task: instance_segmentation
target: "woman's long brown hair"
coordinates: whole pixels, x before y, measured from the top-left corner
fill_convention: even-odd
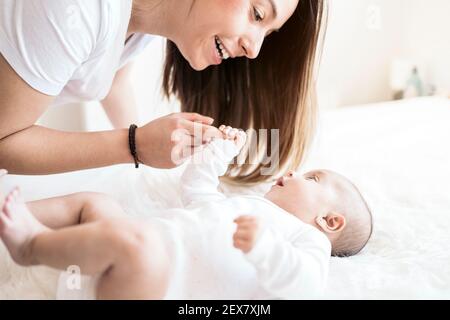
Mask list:
[[[304,159],[313,137],[315,129],[317,108],[315,100],[314,76],[316,59],[326,15],[325,0],[300,0],[295,12],[282,28],[265,39],[259,55],[256,59],[239,58],[224,60],[221,65],[212,67],[200,72],[193,70],[173,42],[168,40],[163,83],[165,93],[167,97],[174,95],[180,100],[182,112],[195,112],[214,118],[217,124],[224,124],[243,129],[269,129],[268,140],[263,145],[258,141],[262,151],[257,164],[250,157],[247,149],[245,164],[231,164],[227,174],[228,179],[240,183],[254,183],[267,180],[270,176],[261,174],[261,169],[269,167],[266,157],[264,162],[264,155],[272,155],[270,129],[279,129],[279,166],[272,171],[271,175],[277,175],[287,170],[297,169]],[[256,135],[252,135],[250,139],[257,139]]]

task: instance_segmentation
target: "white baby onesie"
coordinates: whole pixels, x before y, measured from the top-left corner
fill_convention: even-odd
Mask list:
[[[228,198],[217,190],[219,183],[218,177],[224,174],[230,162],[239,152],[233,142],[224,140],[216,140],[204,148],[203,152],[193,158],[187,166],[182,178],[182,198],[185,208],[181,209],[163,210],[147,219],[161,231],[170,257],[170,284],[166,299],[307,299],[320,297],[325,285],[328,273],[331,250],[331,245],[327,237],[315,228],[303,222],[264,198],[257,196],[241,196]],[[233,246],[232,238],[236,228],[233,220],[239,216],[248,214],[259,216],[264,226],[263,231],[255,247],[247,255]],[[71,297],[63,294],[60,298]]]

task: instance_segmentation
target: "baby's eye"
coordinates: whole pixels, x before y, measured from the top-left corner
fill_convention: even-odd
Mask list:
[[[255,6],[254,9],[254,13],[255,19],[257,22],[261,22],[263,20],[263,16],[260,12]]]
[[[313,175],[315,176],[311,176],[306,179],[310,180],[314,180],[317,184],[319,181],[319,179],[317,175]]]

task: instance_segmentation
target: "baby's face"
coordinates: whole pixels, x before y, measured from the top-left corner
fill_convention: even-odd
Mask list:
[[[314,225],[316,217],[329,212],[333,210],[333,204],[335,204],[338,198],[338,177],[330,172],[322,170],[308,172],[303,175],[293,172],[291,172],[277,180],[265,197],[266,198],[286,211],[294,215],[306,223]]]

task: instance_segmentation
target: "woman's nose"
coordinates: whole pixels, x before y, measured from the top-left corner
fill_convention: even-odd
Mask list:
[[[254,37],[253,36],[254,40],[246,39],[242,39],[240,44],[243,51],[243,53],[246,57],[250,59],[254,59],[258,57],[261,48],[264,40],[264,37],[261,39]]]

